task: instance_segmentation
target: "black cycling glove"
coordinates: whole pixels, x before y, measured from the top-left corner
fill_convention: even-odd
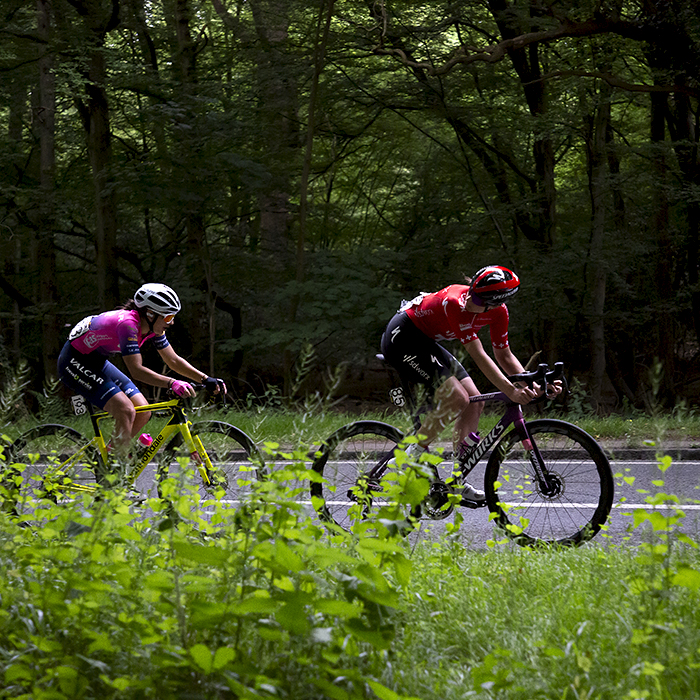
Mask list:
[[[214,393],[218,387],[222,393],[226,393],[226,387],[225,382],[221,379],[207,376],[202,380],[202,384],[208,392]]]

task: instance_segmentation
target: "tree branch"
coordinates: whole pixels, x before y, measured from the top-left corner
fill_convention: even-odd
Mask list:
[[[0,288],[17,304],[20,309],[24,309],[35,305],[33,301],[20,292],[4,275],[0,274]]]
[[[436,66],[428,62],[419,62],[411,60],[401,48],[386,48],[382,45],[375,47],[372,52],[378,55],[388,55],[396,57],[405,65],[411,68],[423,70],[430,75],[435,76],[447,74],[458,65],[478,62],[495,63],[503,59],[508,53],[533,44],[550,43],[562,38],[589,36],[606,33],[610,33],[640,40],[648,38],[649,32],[647,27],[635,22],[626,22],[621,20],[593,19],[581,22],[574,22],[564,18],[557,28],[523,34],[484,48],[464,46],[457,49],[452,57],[441,65]]]

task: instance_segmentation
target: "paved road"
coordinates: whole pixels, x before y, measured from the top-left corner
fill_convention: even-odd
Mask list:
[[[613,508],[606,533],[597,535],[595,542],[620,545],[640,543],[649,531],[647,525],[632,531],[634,509],[644,509],[648,511],[654,508],[646,500],[654,494],[665,493],[677,496],[685,516],[682,526],[684,532],[700,542],[700,459],[675,460],[664,474],[660,471],[656,460],[648,452],[645,459],[623,460],[612,460],[611,465],[614,474],[623,475],[615,479],[615,496]],[[478,549],[486,547],[486,542],[495,536],[487,509],[472,510],[462,509],[464,520],[459,537],[465,545]],[[433,522],[429,532],[423,533],[422,537],[432,537],[444,531],[444,523]],[[479,483],[483,478],[483,467],[480,472],[474,471],[472,483]],[[673,512],[669,507],[655,506],[667,516]]]
[[[700,541],[700,453],[696,450],[677,455],[665,473],[660,470],[651,450],[637,451],[628,454],[635,459],[611,458],[611,466],[615,477],[615,498],[612,512],[607,525],[607,530],[596,537],[595,542],[620,545],[639,543],[648,531],[646,525],[632,531],[634,509],[654,509],[646,500],[655,494],[665,493],[677,496],[685,516],[682,526],[684,532]],[[494,529],[489,517],[489,509],[483,508],[478,510],[460,509],[464,521],[456,537],[466,546],[476,549],[486,548],[488,540],[494,539]],[[423,539],[434,539],[445,533],[445,525],[453,522],[453,516],[442,521],[424,521],[420,532],[411,535],[411,542]],[[471,484],[478,485],[483,483],[485,460],[470,475]],[[673,512],[668,506],[655,506],[665,515]],[[274,468],[283,468],[281,463]]]
[[[620,449],[611,460],[613,473],[617,473],[614,504],[606,533],[597,536],[594,542],[620,544],[639,543],[644,535],[643,527],[631,533],[632,513],[637,508],[652,509],[647,500],[651,495],[662,492],[677,496],[685,514],[682,527],[687,534],[700,541],[700,450],[670,451],[675,457],[667,471],[662,472],[650,450],[623,453]],[[460,509],[464,521],[456,537],[466,546],[476,549],[483,549],[494,536],[494,529],[489,519],[488,509],[483,508],[478,510]],[[454,522],[452,517],[442,521],[425,521],[420,531],[411,535],[411,542],[426,538],[434,539],[445,532],[445,524]],[[146,470],[137,483],[139,490],[155,495],[152,485],[153,474]],[[485,460],[470,475],[470,482],[478,486],[483,483]],[[281,462],[269,466],[275,469],[289,467],[288,463]],[[671,513],[668,507],[660,506],[661,513]],[[309,501],[304,497],[309,513],[313,513]],[[144,517],[148,517],[148,512],[143,512]]]

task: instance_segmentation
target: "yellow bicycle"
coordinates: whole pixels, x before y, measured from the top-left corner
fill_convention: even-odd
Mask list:
[[[191,424],[186,411],[187,399],[175,398],[135,408],[137,412],[150,411],[168,419],[149,447],[141,450],[125,477],[125,485],[132,489],[149,464],[155,461],[155,480],[160,496],[163,481],[181,470],[182,457],[192,459],[199,476],[199,492],[204,499],[219,495],[225,504],[237,506],[256,480],[265,478],[265,464],[260,450],[247,434],[233,425],[214,419]],[[0,481],[0,495],[17,515],[31,511],[37,497],[49,496],[57,500],[81,493],[94,493],[103,485],[110,483],[110,460],[101,425],[103,420],[111,417],[106,411],[95,411],[79,397],[72,397],[76,413],[89,412],[94,435],[89,439],[73,428],[59,424],[38,425],[19,436],[5,450],[5,469]]]

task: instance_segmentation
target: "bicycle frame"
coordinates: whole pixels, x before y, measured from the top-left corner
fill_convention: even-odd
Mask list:
[[[494,392],[470,397],[471,402],[488,402],[498,400],[506,403],[505,413],[491,430],[476,446],[462,466],[462,477],[466,478],[468,474],[506,431],[512,424],[524,448],[528,453],[529,459],[534,469],[539,483],[544,484],[545,490],[549,489],[548,474],[542,455],[527,428],[521,405],[512,403],[503,392]]]
[[[156,411],[169,413],[171,417],[155,438],[150,446],[144,450],[128,477],[129,483],[133,484],[145,469],[154,455],[178,433],[182,435],[186,447],[198,470],[205,485],[211,485],[210,473],[213,468],[209,457],[199,437],[191,433],[190,428],[191,424],[179,399],[172,400],[135,407],[137,413]],[[63,463],[62,467],[68,466],[75,462],[91,448],[96,448],[104,466],[109,462],[107,447],[100,425],[101,421],[112,417],[107,411],[89,411],[95,437]],[[62,485],[62,488],[73,491],[94,492],[97,487],[72,483],[68,485]]]
[[[542,456],[527,428],[521,405],[513,403],[503,392],[494,392],[469,397],[472,402],[485,402],[500,401],[506,403],[505,413],[491,430],[476,446],[462,465],[461,475],[464,479],[507,430],[512,424],[529,456],[537,478],[542,487],[543,492],[547,492],[552,487],[548,479],[549,475]],[[380,479],[385,473],[392,454],[387,454],[367,475],[371,482]]]

